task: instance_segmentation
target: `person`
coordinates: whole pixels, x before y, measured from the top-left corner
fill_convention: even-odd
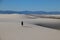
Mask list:
[[[21,21],[21,25],[23,26],[23,21]]]

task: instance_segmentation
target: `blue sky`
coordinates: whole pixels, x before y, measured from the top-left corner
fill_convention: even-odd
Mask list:
[[[60,11],[60,0],[1,0],[0,3],[0,10],[8,10],[21,11]]]

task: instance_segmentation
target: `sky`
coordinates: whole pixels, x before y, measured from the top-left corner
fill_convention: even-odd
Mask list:
[[[7,10],[20,11],[60,11],[60,0],[0,0],[0,10]]]

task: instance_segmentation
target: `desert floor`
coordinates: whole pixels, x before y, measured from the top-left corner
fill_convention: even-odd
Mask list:
[[[60,19],[56,20],[58,19],[52,19],[42,18],[38,18],[34,19],[30,18],[27,16],[23,14],[0,14],[0,40],[60,40],[60,30],[51,28],[43,27],[44,26],[33,25],[36,24],[40,24],[44,25],[42,24],[46,25],[49,24],[50,25],[54,24],[58,26],[57,23],[59,24],[60,23]],[[20,26],[22,25],[20,24],[23,19],[24,23],[24,26]]]

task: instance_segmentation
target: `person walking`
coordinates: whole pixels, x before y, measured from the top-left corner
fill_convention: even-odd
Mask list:
[[[23,21],[21,21],[21,26],[23,26]]]

